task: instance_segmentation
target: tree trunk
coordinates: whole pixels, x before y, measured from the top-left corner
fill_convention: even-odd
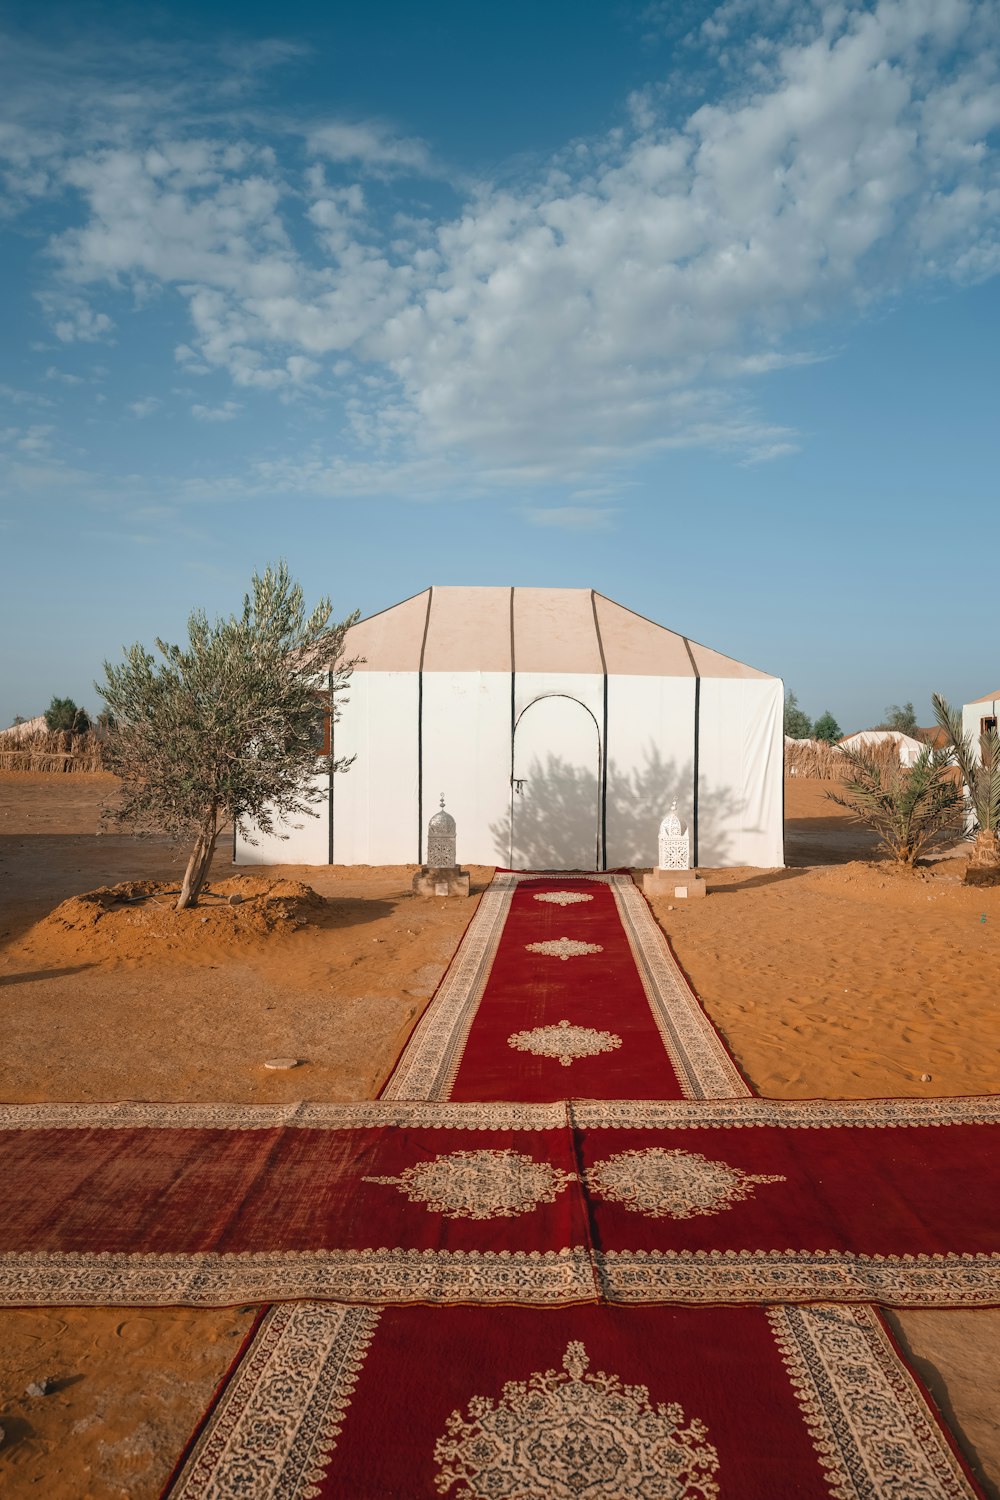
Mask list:
[[[979,868],[1000,868],[1000,835],[995,831],[981,830],[975,836],[970,862],[970,865]]]
[[[213,816],[211,824],[200,831],[186,869],[180,894],[175,909],[179,911],[197,905],[199,896],[213,858],[218,832],[217,819]]]

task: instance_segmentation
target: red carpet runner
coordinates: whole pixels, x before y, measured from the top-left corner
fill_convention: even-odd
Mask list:
[[[334,1308],[300,1305],[270,1311],[241,1365],[183,1462],[171,1492],[175,1500],[281,1496],[360,1500],[442,1496],[460,1500],[766,1500],[866,1497],[870,1500],[952,1500],[981,1494],[872,1309],[807,1307],[622,1310],[597,1307],[536,1313],[522,1309]]]
[[[11,1106],[0,1113],[2,1133],[4,1210],[0,1215],[0,1300],[9,1303],[209,1304],[320,1295],[347,1301],[562,1303],[578,1301],[758,1302],[765,1300],[879,1301],[922,1306],[1000,1304],[997,1212],[999,1099],[817,1102],[741,1101],[594,1101],[546,1105],[375,1103],[302,1107],[281,1129],[266,1122],[290,1111],[196,1106]]]
[[[438,993],[422,1019],[382,1094],[385,1099],[549,1101],[569,1097],[675,1099],[746,1097],[751,1093],[678,967],[642,896],[628,875],[528,877],[498,873],[485,895]]]
[[[444,981],[377,1103],[323,1106],[31,1105],[0,1107],[0,1301],[12,1305],[199,1305],[283,1301],[263,1314],[167,1489],[174,1500],[715,1500],[820,1500],[954,1500],[982,1495],[870,1301],[907,1306],[1000,1306],[1000,1250],[996,1228],[998,1099],[786,1103],[752,1098],[629,877],[499,877],[487,892]]]

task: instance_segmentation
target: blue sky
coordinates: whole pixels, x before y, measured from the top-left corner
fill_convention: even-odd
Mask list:
[[[665,624],[783,677],[810,714],[830,708],[846,730],[877,720],[888,703],[912,700],[925,721],[932,690],[962,702],[1000,686],[997,634],[1000,23],[998,0],[883,0],[876,4],[733,0],[722,3],[392,3],[174,4],[0,5],[0,554],[0,722],[41,711],[55,693],[98,707],[91,681],[126,642],[180,637],[190,608],[236,609],[252,569],[284,556],[311,599],[329,593],[337,615],[378,610],[434,582],[593,587]]]

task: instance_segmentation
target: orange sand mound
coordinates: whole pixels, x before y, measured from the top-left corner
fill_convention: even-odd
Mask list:
[[[81,961],[147,962],[160,959],[164,952],[177,954],[187,962],[199,962],[224,947],[243,951],[261,941],[285,937],[326,912],[327,903],[304,881],[268,879],[260,876],[241,876],[216,880],[202,892],[197,906],[176,911],[177,886],[155,881],[122,882],[69,898],[29,930],[24,941],[25,949]]]
[[[431,995],[492,872],[473,868],[473,900],[420,900],[409,890],[413,867],[233,870],[230,847],[218,852],[209,887],[213,896],[244,893],[243,905],[208,899],[203,908],[176,914],[163,892],[178,885],[186,857],[164,841],[98,833],[100,805],[116,794],[113,777],[0,774],[0,1007],[6,1100],[145,1099],[266,1102],[373,1097]],[[706,871],[711,897],[696,903],[657,901],[655,911],[706,1006],[756,1089],[780,1097],[1000,1092],[996,1015],[1000,890],[963,887],[964,853],[904,876],[871,859],[873,839],[824,797],[823,783],[793,780],[786,788],[788,870]],[[252,1310],[48,1310],[0,1311],[0,1490],[13,1497],[42,1494],[51,1500],[152,1500],[253,1317]],[[1000,1497],[1000,1312],[893,1314],[892,1323],[990,1493]],[[52,1396],[28,1399],[24,1387],[44,1374],[57,1378]],[[300,1068],[268,1073],[262,1061],[273,1056],[297,1057]],[[117,898],[149,892],[154,900],[129,904]]]

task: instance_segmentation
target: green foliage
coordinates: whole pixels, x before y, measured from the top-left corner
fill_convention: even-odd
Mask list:
[[[827,709],[814,723],[812,733],[814,738],[832,744],[837,743],[842,737],[843,732],[832,714]]]
[[[962,835],[964,798],[951,773],[951,753],[926,746],[910,768],[878,754],[875,746],[842,750],[844,794],[826,793],[830,799],[851,811],[856,819],[878,833],[880,847],[899,864],[911,869],[919,857],[937,847],[947,846]]]
[[[337,718],[337,701],[355,663],[341,663],[345,633],[358,615],[331,625],[331,604],[324,598],[307,616],[300,586],[292,582],[284,562],[253,577],[241,614],[210,623],[202,610],[190,615],[186,647],[155,640],[159,661],[139,643],[125,650],[122,665],[104,664],[105,679],[99,684],[112,728],[106,745],[105,762],[123,781],[117,821],[195,839],[177,908],[196,904],[223,823],[236,820],[279,837],[282,819],[302,814],[314,816],[311,805],[326,796],[326,773],[346,769],[350,762],[317,751],[317,708]]]
[[[798,705],[797,698],[795,692],[789,692],[786,696],[784,708],[784,735],[796,739],[803,739],[810,738],[812,734],[812,725],[810,719]]]
[[[76,733],[85,733],[91,728],[89,717],[83,709],[78,707],[72,698],[61,698],[54,696],[45,714],[46,725],[49,731],[62,731]]]
[[[912,701],[902,705],[892,704],[886,708],[884,722],[876,727],[882,730],[890,730],[900,732],[912,737],[916,736],[917,724],[914,708]]]
[[[953,756],[965,784],[965,804],[972,826],[967,830],[970,837],[983,835],[995,845],[1000,831],[1000,736],[995,728],[980,734],[977,758],[971,737],[965,734],[961,710],[951,708],[941,695],[933,694],[932,701],[936,722],[949,738],[948,754]]]

